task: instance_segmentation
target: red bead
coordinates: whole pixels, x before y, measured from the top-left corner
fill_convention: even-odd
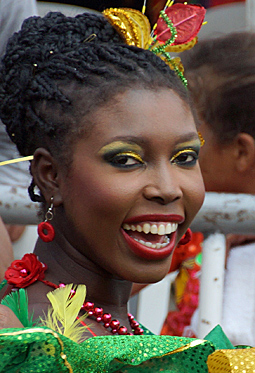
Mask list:
[[[99,307],[95,307],[94,312],[94,316],[97,317],[102,317],[103,315],[103,309]]]
[[[128,330],[127,329],[125,326],[121,326],[120,328],[119,326],[118,333],[120,335],[126,335]]]
[[[98,323],[102,321],[102,316],[101,318],[100,316],[96,318],[96,320]]]
[[[110,326],[113,330],[117,329],[116,330],[119,328],[120,324],[121,323],[117,320],[115,319],[110,322]]]
[[[143,329],[138,327],[138,328],[135,329],[134,332],[135,335],[142,335],[144,331]]]
[[[139,327],[139,323],[135,320],[131,320],[130,325],[132,329],[134,329],[138,327]]]
[[[134,319],[134,316],[130,313],[128,313],[128,318],[130,321]]]
[[[91,310],[92,311],[88,311],[88,316],[93,316],[93,311]]]
[[[127,335],[135,335],[132,333],[127,333]]]
[[[91,311],[94,307],[94,303],[90,302],[87,302],[83,305],[85,310],[87,311]]]
[[[104,323],[104,327],[107,328],[109,328],[110,324],[108,323]]]
[[[53,241],[53,240],[55,236],[55,231],[53,227],[50,223],[46,221],[47,222],[41,222],[38,226],[38,234],[41,239],[45,242],[49,242]]]
[[[111,314],[107,313],[105,313],[104,315],[103,313],[102,321],[105,323],[110,323],[111,321]]]
[[[112,329],[111,333],[112,331],[112,334],[116,334],[117,333],[117,329]]]

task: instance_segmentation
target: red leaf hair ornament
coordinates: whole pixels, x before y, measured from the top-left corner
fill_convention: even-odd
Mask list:
[[[177,45],[181,44],[186,43],[194,39],[198,33],[201,27],[204,20],[206,9],[199,5],[185,4],[180,4],[176,3],[164,10],[166,14],[173,24],[176,29],[177,33],[177,37],[172,45]],[[171,38],[171,31],[166,23],[163,18],[160,17],[157,22],[157,26],[154,32],[158,41],[163,43]]]

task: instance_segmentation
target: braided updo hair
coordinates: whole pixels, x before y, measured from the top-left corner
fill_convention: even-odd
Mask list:
[[[120,36],[105,18],[101,15],[86,13],[74,17],[69,17],[57,12],[52,12],[43,17],[32,17],[24,21],[21,31],[13,35],[7,46],[6,53],[2,61],[0,73],[0,116],[11,139],[16,145],[22,156],[32,155],[37,148],[42,146],[68,167],[72,159],[72,145],[85,130],[89,132],[90,122],[86,125],[86,120],[93,111],[99,107],[107,104],[116,94],[135,87],[148,89],[169,88],[175,91],[184,102],[188,102],[187,92],[180,80],[170,68],[158,57],[149,51],[125,45]],[[33,192],[33,180],[28,192],[32,200],[39,200]]]

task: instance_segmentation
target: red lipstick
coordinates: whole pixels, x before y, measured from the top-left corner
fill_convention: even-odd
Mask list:
[[[137,216],[130,218],[126,219],[123,223],[131,224],[135,223],[158,222],[171,222],[180,224],[184,222],[184,217],[180,216],[182,215],[173,214],[169,215],[163,214],[148,214],[146,215]]]
[[[121,231],[129,247],[134,254],[142,258],[149,260],[160,260],[166,258],[171,255],[176,245],[177,234],[177,230],[173,232],[169,235],[166,235],[170,238],[170,242],[166,246],[159,248],[148,247],[141,242],[130,235],[122,227]],[[130,218],[126,219],[123,224],[135,225],[139,223],[140,226],[142,226],[146,223],[151,223],[149,224],[158,223],[177,223],[179,224],[184,222],[184,218],[180,215],[151,214],[147,215],[143,215]]]
[[[145,259],[152,260],[158,260],[163,259],[169,256],[170,256],[174,249],[176,244],[176,241],[177,231],[171,234],[171,238],[170,243],[166,246],[160,249],[157,249],[149,248],[143,245],[135,240],[124,231],[124,229],[121,229],[123,235],[131,250],[138,256]]]

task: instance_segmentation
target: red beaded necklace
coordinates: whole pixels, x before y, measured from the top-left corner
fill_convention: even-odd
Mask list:
[[[94,303],[87,301],[82,304],[81,310],[87,311],[89,317],[94,317],[98,323],[102,322],[104,327],[107,329],[109,328],[112,334],[127,335],[143,335],[144,331],[139,325],[139,324],[131,313],[127,314],[130,325],[132,329],[132,333],[129,333],[127,327],[121,326],[119,320],[115,319],[112,319],[112,315],[109,313],[104,313],[103,308],[94,306]],[[58,286],[51,282],[46,280],[39,280],[47,285],[55,289],[66,286],[62,283]],[[93,336],[97,336],[88,326],[88,325],[77,317],[81,324],[86,327]],[[8,288],[5,294],[6,296],[9,292]],[[71,290],[71,292],[75,293],[75,290]]]
[[[89,317],[94,317],[98,323],[102,322],[104,327],[107,329],[109,328],[112,334],[127,335],[143,335],[144,331],[139,325],[139,323],[135,320],[133,315],[130,313],[128,313],[128,319],[133,332],[129,334],[127,327],[121,326],[119,320],[115,319],[112,319],[112,315],[109,313],[104,313],[103,308],[94,306],[94,303],[86,301],[80,309],[87,312]],[[97,336],[84,322],[80,321],[82,325],[86,326],[93,336]],[[65,287],[65,284],[61,283],[58,287]],[[75,289],[71,291],[75,294]],[[54,287],[58,288],[56,285]]]

